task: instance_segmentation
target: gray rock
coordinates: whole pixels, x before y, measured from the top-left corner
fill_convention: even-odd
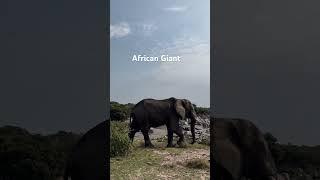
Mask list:
[[[154,132],[152,127],[151,129],[150,127],[149,134],[152,134]]]
[[[188,131],[190,131],[190,128],[188,127],[183,127],[183,130]]]

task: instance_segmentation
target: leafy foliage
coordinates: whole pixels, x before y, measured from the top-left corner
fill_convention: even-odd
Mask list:
[[[80,136],[75,134],[61,131],[55,134],[44,136],[37,134],[31,134],[27,131],[21,128],[12,126],[5,126],[0,128],[0,179],[4,177],[12,179],[22,179],[45,180],[56,179],[56,177],[62,176],[65,166],[65,161],[73,145],[76,143]]]
[[[131,108],[135,105],[128,103],[130,104],[121,104],[117,102],[110,102],[111,107],[110,112],[110,119],[113,121],[124,121],[129,118],[129,117],[131,110]]]
[[[195,110],[198,116],[199,115],[209,115],[209,112],[210,108],[200,107],[199,107],[194,104],[193,105]]]
[[[312,172],[316,169],[320,167],[320,146],[314,146],[294,145],[290,143],[286,144],[280,144],[276,138],[270,133],[266,133],[265,138],[267,142],[273,157],[278,168],[285,171],[292,172],[296,171],[296,169],[300,168],[305,170],[307,172]]]
[[[131,144],[130,140],[128,136],[128,124],[129,123],[112,121],[110,124],[111,124],[111,130],[110,149],[110,157],[121,156],[127,155],[130,152],[131,148]]]

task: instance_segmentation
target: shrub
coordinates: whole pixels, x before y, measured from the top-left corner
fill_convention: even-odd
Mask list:
[[[123,121],[127,118],[127,114],[123,111],[121,109],[115,108],[111,108],[110,112],[110,116],[112,121]]]
[[[198,116],[199,115],[209,115],[209,108],[201,107],[199,107],[194,104],[193,105],[195,110]]]
[[[110,156],[113,157],[118,156],[122,156],[126,155],[130,152],[131,148],[131,142],[128,136],[128,123],[123,122],[111,121],[111,127],[110,125],[111,131],[110,150]]]
[[[110,119],[113,121],[124,121],[129,118],[129,116],[131,109],[133,106],[133,104],[121,104],[117,102],[112,102],[114,101],[110,102],[111,107],[110,112]]]

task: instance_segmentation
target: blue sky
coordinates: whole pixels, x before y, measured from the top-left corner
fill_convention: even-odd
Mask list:
[[[111,79],[110,86],[111,90],[110,95],[112,101],[117,101],[121,103],[135,103],[144,98],[149,98],[162,99],[171,97],[184,98],[188,99],[199,106],[209,107],[210,81],[209,83],[210,71],[210,31],[209,0],[196,1],[194,0],[181,0],[177,1],[171,0],[158,1],[152,0],[111,0],[111,23],[110,27],[111,45],[110,54],[111,52]],[[181,56],[182,62],[159,62],[155,63],[145,62],[131,62],[133,54],[138,54],[150,56],[159,56],[163,54],[167,54],[171,56]]]

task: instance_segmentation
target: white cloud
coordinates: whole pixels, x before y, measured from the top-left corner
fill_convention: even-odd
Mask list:
[[[119,38],[127,36],[131,32],[129,24],[125,22],[120,22],[122,23],[115,24],[111,24],[110,27],[110,38]]]
[[[142,25],[141,23],[142,31],[143,35],[148,36],[153,35],[151,34],[159,28],[153,23],[143,23]]]
[[[187,10],[187,7],[183,6],[176,6],[174,7],[168,7],[163,9],[163,10],[173,12],[182,12]]]

